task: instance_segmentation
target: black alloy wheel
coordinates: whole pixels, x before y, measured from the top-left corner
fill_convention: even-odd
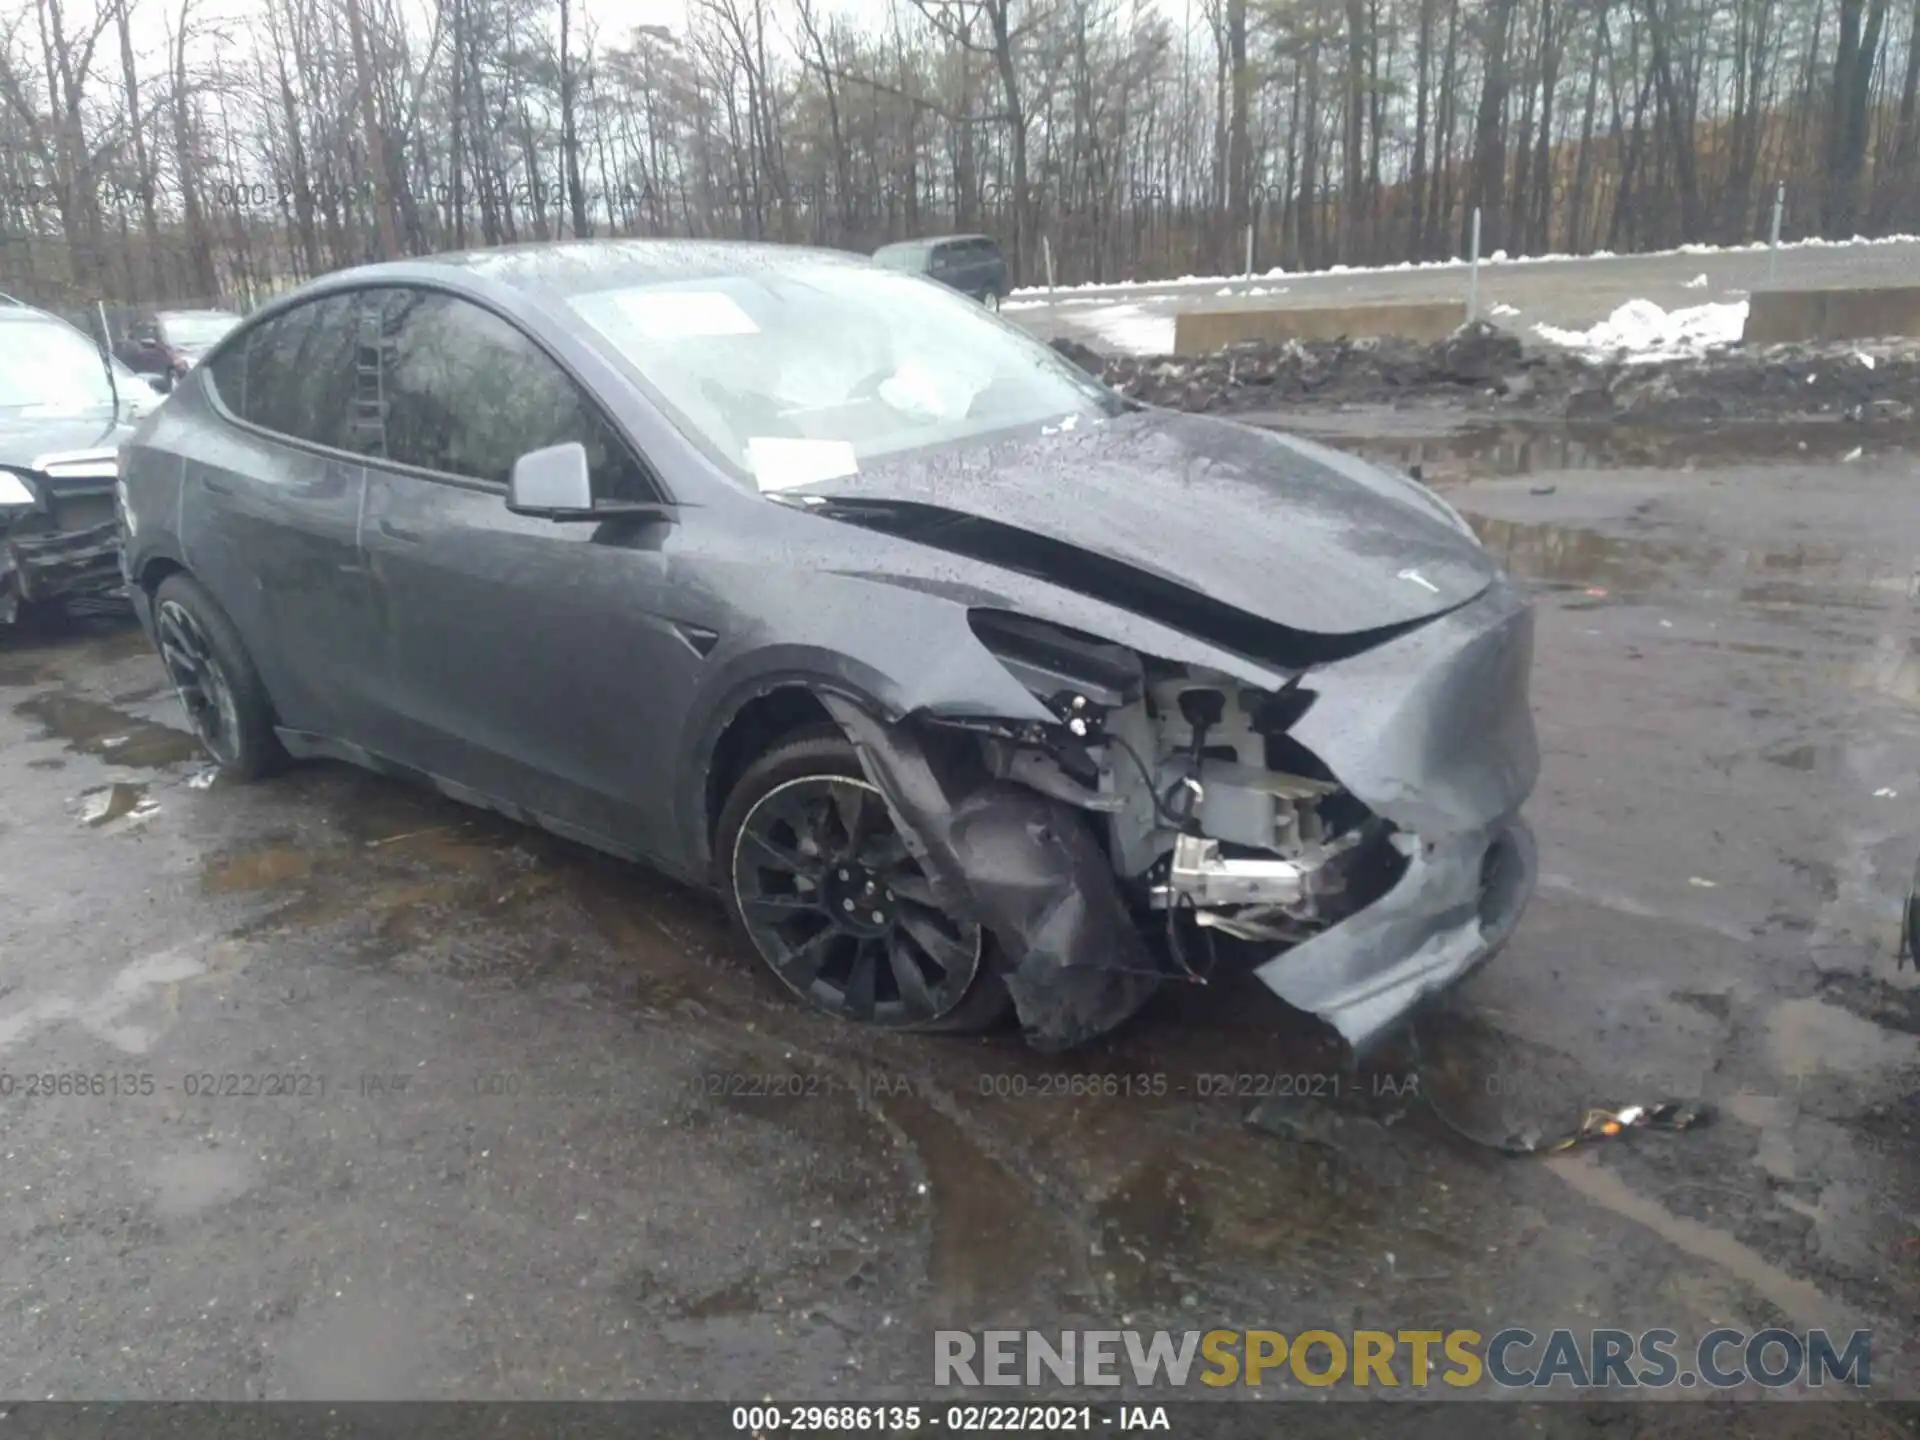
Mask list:
[[[174,573],[161,581],[153,596],[152,633],[165,671],[185,707],[191,731],[218,766],[236,780],[257,780],[281,768],[289,759],[276,734],[274,706],[235,626],[206,589],[186,573]]]
[[[232,686],[202,625],[187,608],[177,600],[163,600],[155,610],[155,634],[162,661],[185,707],[193,732],[214,760],[225,767],[238,763],[241,743],[240,723]]]
[[[810,773],[778,781],[755,798],[733,831],[729,867],[735,913],[760,956],[786,986],[814,1007],[844,1020],[893,1028],[944,1028],[982,978],[984,944],[980,927],[950,919],[938,906],[924,872],[897,830],[881,794],[867,780],[842,773]],[[814,740],[810,747],[830,751],[845,748]]]

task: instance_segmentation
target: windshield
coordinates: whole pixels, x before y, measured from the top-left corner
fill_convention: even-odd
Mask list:
[[[889,269],[911,273],[918,272],[924,269],[925,249],[923,245],[908,243],[883,247],[875,252],[873,258],[876,263]]]
[[[112,411],[112,395],[98,349],[89,339],[62,323],[51,321],[6,322],[0,329],[0,413],[58,415]],[[124,388],[130,377],[122,375],[119,382]]]
[[[687,436],[762,491],[854,474],[867,459],[1052,422],[1094,421],[1117,413],[1125,403],[1026,333],[991,317],[976,303],[935,284],[875,268],[800,263],[757,273],[641,286],[570,297],[569,304],[638,368],[657,400]]]
[[[237,323],[239,317],[226,314],[191,314],[172,313],[161,316],[161,326],[168,341],[174,345],[209,348],[223,336]]]

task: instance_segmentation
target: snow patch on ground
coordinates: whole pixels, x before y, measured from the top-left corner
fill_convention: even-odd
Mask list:
[[[1497,303],[1491,307],[1489,314],[1493,317],[1506,317],[1520,313],[1516,307],[1503,303]]]
[[[1601,359],[1619,357],[1636,363],[1696,357],[1713,348],[1740,341],[1748,314],[1748,303],[1707,304],[1668,311],[1650,300],[1633,299],[1620,306],[1606,319],[1585,330],[1568,330],[1541,324],[1532,328],[1545,341]]]
[[[1683,288],[1692,289],[1706,288],[1709,284],[1709,277],[1702,272],[1690,280],[1685,282]]]
[[[1137,355],[1164,355],[1173,352],[1175,321],[1171,315],[1149,313],[1139,305],[1113,305],[1088,314],[1079,322],[1087,329],[1095,333],[1108,349],[1117,353]]]
[[[1558,254],[1510,257],[1501,249],[1482,259],[1482,265],[1533,265],[1597,259],[1632,258],[1663,258],[1683,255],[1706,256],[1766,251],[1766,241],[1754,241],[1743,245],[1717,246],[1690,243],[1671,250],[1635,253],[1622,257],[1608,250],[1597,250],[1584,255]],[[1022,287],[1011,292],[1014,296],[1041,297],[1084,292],[1123,293],[1144,288],[1172,288],[1186,286],[1245,285],[1255,278],[1243,275],[1186,276],[1171,280],[1120,282],[1092,282],[1049,289],[1043,286]],[[1297,275],[1356,275],[1392,273],[1415,270],[1465,268],[1469,262],[1461,257],[1443,261],[1401,262],[1390,265],[1363,267],[1337,265],[1320,272],[1293,272]],[[1920,244],[1920,235],[1902,234],[1872,238],[1857,236],[1847,240],[1830,240],[1818,237],[1781,243],[1780,250],[1789,250]],[[1259,278],[1278,277],[1289,273],[1278,266]]]

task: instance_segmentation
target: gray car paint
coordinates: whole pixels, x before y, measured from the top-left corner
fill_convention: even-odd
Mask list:
[[[871,463],[854,476],[797,487],[798,491],[854,499],[904,501],[992,521],[1077,547],[1286,628],[1325,635],[1346,635],[1423,619],[1470,600],[1489,585],[1496,566],[1475,540],[1386,488],[1359,484],[1289,438],[1214,418],[1151,409],[1114,420]]]
[[[1256,658],[1069,585],[857,526],[744,490],[648,400],[636,371],[564,307],[566,288],[785,263],[794,251],[771,247],[624,242],[548,247],[382,265],[327,277],[260,311],[222,345],[295,302],[373,282],[434,288],[468,298],[523,329],[595,397],[663,483],[664,516],[567,525],[509,515],[502,487],[425,476],[268,436],[224,414],[209,393],[203,364],[132,440],[125,477],[138,525],[128,570],[147,583],[173,565],[194,571],[228,610],[266,679],[293,747],[418,772],[450,791],[693,879],[711,874],[706,768],[729,721],[755,696],[798,685],[893,723],[913,715],[1043,721],[1051,716],[973,636],[969,607],[1014,611],[1271,689],[1300,671],[1297,660]],[[1531,786],[1531,755],[1498,787],[1486,758],[1452,751],[1473,690],[1491,675],[1519,681],[1487,696],[1486,735],[1532,735],[1511,646],[1475,638],[1510,628],[1490,562],[1467,547],[1444,511],[1391,478],[1220,422],[1195,423],[1158,413],[1090,424],[1058,450],[1021,438],[1033,475],[1072,486],[1074,454],[1098,456],[1099,479],[1084,495],[1124,501],[1130,524],[1149,519],[1163,461],[1202,489],[1217,524],[1241,517],[1246,535],[1212,536],[1171,516],[1151,556],[1127,549],[1112,522],[1089,527],[1109,553],[1202,594],[1212,588],[1218,544],[1233,548],[1231,599],[1347,633],[1452,611],[1381,648],[1312,671],[1321,698],[1301,735],[1360,796],[1393,819],[1397,808],[1465,844]],[[1335,930],[1262,968],[1270,987],[1305,997],[1336,1023],[1364,974],[1410,964],[1401,954],[1364,955]],[[1430,882],[1400,883],[1391,936],[1413,953],[1459,927],[1459,866]],[[981,483],[977,463],[955,452],[925,458],[919,472],[951,500]],[[1307,584],[1260,584],[1257,532],[1273,543],[1267,569],[1295,562],[1349,593],[1304,595]],[[1024,507],[1027,524],[1073,543],[1072,493]],[[872,486],[915,491],[913,458],[874,467]],[[1377,759],[1347,732],[1378,732],[1398,730]],[[1235,518],[1227,498],[1238,491],[1268,507]],[[1422,565],[1439,594],[1393,577]],[[1287,535],[1293,505],[1315,517]],[[1256,477],[1265,455],[1283,479]],[[815,263],[865,263],[807,251]]]
[[[1422,1001],[1490,958],[1505,943],[1534,889],[1537,868],[1532,834],[1518,815],[1538,776],[1538,746],[1527,696],[1533,634],[1532,609],[1504,579],[1478,600],[1426,626],[1314,674],[1308,682],[1317,699],[1290,732],[1324,761],[1358,798],[1420,842],[1403,875],[1390,893],[1344,921],[1267,962],[1255,973],[1282,998],[1329,1021],[1357,1051],[1371,1047]],[[1506,870],[1483,903],[1482,860],[1496,843]]]

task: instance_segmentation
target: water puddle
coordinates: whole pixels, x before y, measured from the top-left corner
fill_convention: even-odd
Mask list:
[[[906,1135],[924,1170],[932,1219],[927,1273],[937,1314],[951,1323],[973,1325],[989,1314],[1015,1313],[1020,1303],[1070,1280],[1059,1272],[1074,1250],[1064,1233],[1048,1223],[1049,1206],[1000,1162],[982,1151],[954,1121],[917,1098],[902,1096],[885,1100],[884,1110]]]
[[[201,753],[198,742],[190,733],[133,716],[110,705],[61,691],[32,697],[15,705],[14,713],[37,723],[48,737],[63,740],[69,750],[94,755],[110,764],[144,768],[160,768],[184,762]]]
[[[209,894],[224,894],[279,888],[308,876],[314,868],[314,852],[286,847],[269,847],[258,850],[212,859],[203,868],[202,887]]]
[[[1724,554],[1719,548],[1604,534],[1596,530],[1550,523],[1523,522],[1476,516],[1469,518],[1484,547],[1511,575],[1555,588],[1600,588],[1609,591],[1641,592],[1653,588],[1665,574],[1680,569],[1699,571],[1717,564]]]

